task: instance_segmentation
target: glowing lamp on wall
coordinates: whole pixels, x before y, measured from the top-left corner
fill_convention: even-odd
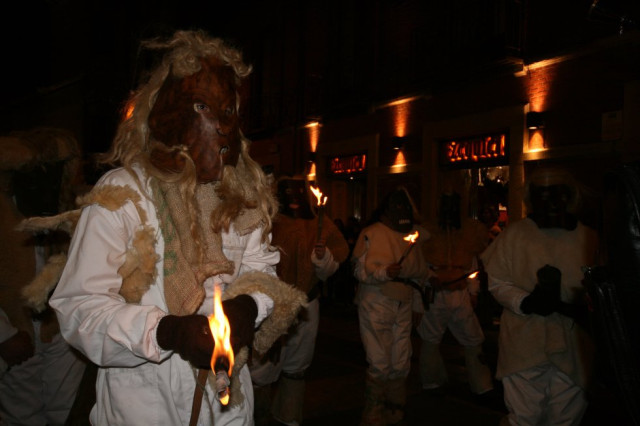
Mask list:
[[[407,137],[395,136],[397,137],[392,137],[391,140],[392,148],[397,151],[402,150],[404,147]]]
[[[545,125],[544,121],[544,117],[542,112],[528,112],[526,116],[526,125],[529,130],[536,130],[543,129]]]

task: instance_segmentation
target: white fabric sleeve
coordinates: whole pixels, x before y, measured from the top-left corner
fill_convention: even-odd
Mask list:
[[[158,362],[172,353],[158,349],[155,333],[159,320],[167,313],[160,307],[160,289],[152,287],[149,291],[156,300],[150,303],[128,304],[118,292],[123,281],[117,271],[124,262],[129,237],[140,228],[140,219],[132,202],[128,202],[115,212],[96,205],[85,208],[78,223],[70,246],[67,263],[59,283],[50,300],[50,304],[56,312],[63,337],[73,346],[78,349],[97,365],[107,367],[133,367],[149,361]]]
[[[354,272],[354,276],[361,282],[372,285],[385,283],[390,280],[386,272],[386,266],[379,266],[377,267],[371,263],[367,264],[366,258],[370,242],[365,237],[364,242],[366,249],[362,255],[355,259]]]
[[[239,271],[239,276],[246,272],[254,271],[264,272],[276,277],[276,266],[280,260],[280,252],[276,249],[272,249],[270,245],[271,239],[270,234],[267,242],[262,242],[262,228],[257,228],[250,234],[244,251],[242,255],[241,265]]]
[[[356,260],[354,271],[354,276],[361,282],[368,284],[380,284],[386,282],[390,280],[386,273],[386,267],[382,267],[372,271],[372,273],[368,274],[365,265],[366,253]]]
[[[515,286],[512,283],[489,276],[488,288],[492,295],[496,300],[499,303],[504,307],[520,315],[526,315],[520,310],[520,306],[524,298],[530,294],[527,291]]]
[[[339,267],[339,263],[335,261],[333,255],[330,250],[326,248],[324,257],[322,259],[318,259],[316,255],[315,250],[312,251],[311,256],[311,260],[315,268],[316,275],[321,281],[325,281],[327,279],[337,271]]]
[[[256,328],[261,324],[263,320],[270,316],[273,311],[274,305],[274,301],[270,297],[263,293],[259,292],[255,292],[250,294],[250,295],[255,301],[258,308],[258,314],[256,318],[255,324]]]

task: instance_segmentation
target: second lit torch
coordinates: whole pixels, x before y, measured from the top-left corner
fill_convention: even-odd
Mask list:
[[[415,244],[419,235],[418,231],[413,232],[415,233],[410,234],[403,238],[404,240],[409,242],[409,244],[406,248],[399,261],[398,260],[398,264],[401,264],[409,253]]]
[[[321,191],[317,187],[311,186],[310,189],[317,199],[318,215],[318,219],[317,238],[318,242],[321,238],[322,229],[323,223],[323,215],[324,207],[326,204],[328,197],[323,195]]]

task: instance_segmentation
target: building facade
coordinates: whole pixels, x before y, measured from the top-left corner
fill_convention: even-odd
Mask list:
[[[328,210],[332,216],[344,220],[350,215],[365,220],[382,196],[395,184],[407,185],[425,218],[435,219],[439,194],[453,190],[461,195],[463,213],[475,217],[484,204],[490,203],[500,208],[502,225],[525,214],[521,194],[528,171],[542,163],[558,165],[572,170],[585,186],[587,203],[596,204],[603,174],[612,167],[637,158],[640,148],[638,117],[640,112],[640,39],[637,28],[626,28],[619,22],[600,22],[589,4],[558,10],[546,2],[500,1],[470,2],[434,6],[424,2],[373,2],[377,6],[364,15],[370,24],[357,24],[349,46],[367,46],[371,49],[352,49],[354,60],[338,59],[342,53],[331,47],[333,38],[310,28],[301,57],[291,67],[304,66],[303,81],[290,89],[302,97],[289,122],[280,122],[276,132],[264,131],[269,121],[262,122],[264,128],[252,134],[254,155],[261,163],[273,165],[277,173],[304,174],[329,197]],[[309,7],[305,11],[322,22],[324,9]],[[598,213],[588,208],[585,220],[597,227]],[[254,115],[260,110],[261,93],[252,92]],[[322,91],[312,85],[323,79],[331,81]],[[307,61],[307,50],[327,54]],[[362,65],[379,61],[370,72]],[[358,36],[374,38],[360,45]],[[384,40],[372,27],[386,34]],[[353,83],[347,90],[345,79]]]

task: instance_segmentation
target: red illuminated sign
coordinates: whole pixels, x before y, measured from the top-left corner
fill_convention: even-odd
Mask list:
[[[440,148],[440,159],[442,164],[447,165],[467,165],[505,162],[508,160],[507,151],[507,138],[504,133],[500,133],[463,139],[448,140],[441,143]]]
[[[361,155],[356,155],[341,157],[334,157],[329,160],[329,174],[335,175],[350,174],[354,173],[363,172],[366,168],[366,154],[359,154]]]

